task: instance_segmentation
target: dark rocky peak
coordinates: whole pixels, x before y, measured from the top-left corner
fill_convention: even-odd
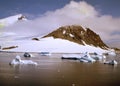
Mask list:
[[[101,40],[100,36],[91,30],[92,29],[86,28],[87,29],[83,37],[83,41],[84,40],[86,44],[91,45],[98,47],[104,48],[108,48],[108,46]]]
[[[92,29],[87,28],[85,29],[78,25],[72,25],[70,26],[64,26],[59,28],[45,36],[43,37],[51,37],[51,36],[55,38],[59,38],[71,41],[82,45],[87,45],[85,44],[90,45],[97,47],[100,47],[106,49],[109,47],[101,40],[100,36],[91,30]]]

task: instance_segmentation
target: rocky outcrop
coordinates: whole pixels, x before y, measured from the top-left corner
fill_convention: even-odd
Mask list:
[[[85,44],[90,45],[97,47],[99,47],[103,49],[107,49],[108,47],[101,39],[99,35],[94,32],[90,29],[89,28],[85,28],[85,29],[80,26],[76,25],[70,25],[72,26],[67,26],[61,27],[45,36],[42,38],[47,37],[51,37],[51,36],[55,38],[59,38],[71,41],[82,45],[87,45]]]

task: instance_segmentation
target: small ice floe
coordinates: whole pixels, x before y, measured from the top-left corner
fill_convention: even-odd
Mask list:
[[[96,60],[92,58],[88,52],[86,52],[79,60],[82,62],[95,62]]]
[[[65,59],[74,60],[78,60],[82,57],[80,55],[76,54],[63,54],[61,58],[61,59]]]
[[[105,61],[104,64],[115,65],[119,64],[116,62],[118,61],[112,60],[110,61]]]
[[[86,62],[84,63],[91,62],[95,62],[96,60],[92,58],[88,52],[86,52],[86,53],[82,55],[78,54],[66,54],[62,55],[61,59],[66,59],[75,60],[79,60],[81,62]]]
[[[116,53],[112,51],[107,53],[109,54],[107,55],[116,56]]]
[[[10,65],[14,65],[23,64],[28,64],[37,65],[37,63],[32,61],[33,60],[21,60],[21,58],[18,54],[15,59],[13,59],[10,63]]]
[[[97,54],[96,52],[94,53],[92,54],[94,55],[91,55],[92,58],[96,60],[103,61],[101,60],[106,59],[106,56],[105,55]]]
[[[51,53],[49,52],[40,52],[40,55],[43,56],[51,56]]]
[[[112,49],[108,51],[107,54],[112,56],[116,56],[115,50],[113,49]]]
[[[83,58],[79,59],[80,61],[81,62],[87,63],[92,61],[88,60],[87,60]]]
[[[29,53],[25,52],[24,55],[24,57],[33,57],[33,55]]]

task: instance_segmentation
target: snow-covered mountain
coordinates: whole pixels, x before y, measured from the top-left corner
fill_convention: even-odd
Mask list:
[[[89,28],[85,28],[85,29],[78,25],[73,25],[69,26],[65,26],[61,27],[45,36],[42,38],[46,37],[50,37],[59,38],[71,41],[77,43],[81,45],[89,45],[102,48],[103,49],[107,49],[108,47],[101,39],[99,35],[94,32],[90,29]]]
[[[73,25],[69,26],[63,26],[48,34],[49,35],[44,35],[43,37],[39,37],[38,34],[36,38],[35,35],[31,36],[28,36],[27,34],[23,37],[20,33],[18,36],[18,34],[11,31],[10,32],[6,30],[5,31],[5,32],[0,33],[1,34],[0,39],[0,50],[3,51],[23,52],[44,52],[61,53],[83,53],[88,52],[93,53],[95,52],[100,53],[104,53],[108,51],[109,47],[101,40],[100,36],[91,30],[92,29],[86,28],[86,29],[81,27],[81,26],[76,25]],[[7,26],[8,28],[6,29],[9,29],[9,26],[16,23],[17,22],[23,20],[27,20],[22,14],[18,14],[20,15],[17,15],[2,19],[0,19],[0,26],[1,28]],[[26,33],[24,32],[25,28],[23,29],[19,29],[19,32]],[[17,29],[17,28],[18,27],[14,28]],[[39,32],[38,30],[37,32]]]
[[[27,19],[24,15],[20,14],[16,14],[18,15],[11,16],[4,18],[0,19],[0,41],[4,41],[8,40],[7,41],[12,39],[17,38],[16,35],[20,35],[16,33],[20,32],[20,30],[17,28],[13,28],[12,26],[16,25],[16,27],[18,23],[21,23],[27,21]],[[21,29],[21,32],[25,32],[23,31]]]
[[[16,14],[18,15],[11,16],[6,18],[0,19],[0,28],[4,28],[3,27],[11,25],[21,20],[28,20],[25,18],[26,17],[21,14]]]

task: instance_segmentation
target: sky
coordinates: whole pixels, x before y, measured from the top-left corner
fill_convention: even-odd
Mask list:
[[[104,42],[108,43],[109,44],[119,45],[120,41],[120,10],[119,12],[120,4],[120,0],[0,0],[0,18],[2,18],[17,14],[21,13],[21,14],[25,15],[28,19],[31,19],[31,21],[29,22],[17,24],[13,26],[11,26],[12,30],[8,28],[6,28],[6,31],[12,31],[17,33],[18,34],[25,34],[23,35],[27,34],[20,31],[30,32],[27,35],[39,34],[40,35],[46,34],[53,30],[54,30],[60,26],[71,25],[75,24],[80,25],[81,25],[84,27],[88,27],[100,35]],[[17,31],[16,29],[17,27]]]
[[[28,16],[28,14],[30,18],[33,18],[43,14],[44,13],[48,11],[54,11],[54,10],[62,8],[64,6],[70,2],[72,0],[0,0],[0,18],[6,17],[12,15],[20,13],[24,14]],[[119,17],[120,15],[120,10],[119,12],[120,4],[120,0],[74,0],[72,1],[77,1],[77,2],[81,1],[85,1],[93,6],[98,10],[100,10],[98,11],[102,13],[100,14],[109,14],[115,17]]]

